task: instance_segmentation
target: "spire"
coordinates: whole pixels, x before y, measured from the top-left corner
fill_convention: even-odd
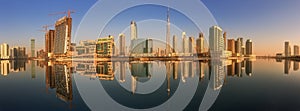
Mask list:
[[[170,10],[168,6],[167,11],[167,28],[166,41],[166,56],[169,56],[170,52],[170,46],[169,48],[170,43],[169,45],[170,39],[170,18],[169,14]]]

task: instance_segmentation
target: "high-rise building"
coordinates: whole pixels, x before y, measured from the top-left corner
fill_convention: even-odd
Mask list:
[[[252,40],[248,39],[246,42],[246,55],[249,56],[253,54],[252,49]]]
[[[144,46],[144,51],[142,52],[147,53],[152,53],[153,51],[153,40],[151,39],[146,39],[145,43],[144,41],[145,45]],[[142,43],[142,44],[143,44],[143,43]]]
[[[9,54],[10,56],[9,51],[10,53],[9,46],[7,43],[2,43],[4,44],[1,44],[1,59],[9,59]]]
[[[170,42],[169,44],[170,40],[170,20],[169,13],[169,9],[168,7],[167,14],[167,26],[166,39],[166,54],[168,57],[171,51],[170,50]]]
[[[130,28],[131,39],[130,43],[131,41],[130,46],[130,50],[133,50],[135,46],[137,41],[136,42],[137,36],[137,25],[135,21],[131,21]]]
[[[35,57],[35,39],[31,39],[31,57]]]
[[[298,45],[294,45],[294,56],[299,56],[299,46]]]
[[[72,22],[72,18],[66,16],[56,21],[55,26],[55,33],[54,44],[54,48],[53,52],[55,56],[69,56],[71,47],[71,38]]]
[[[26,58],[25,51],[25,47],[24,47],[14,46],[16,47],[12,47],[10,50],[10,58],[13,59],[17,59]]]
[[[235,52],[237,56],[241,56],[242,54],[242,41],[243,43],[242,38],[238,38],[235,43],[235,51],[237,52]]]
[[[227,46],[226,42],[227,40],[227,32],[225,32],[223,33],[224,43],[224,50],[228,49],[226,48]]]
[[[284,52],[286,53],[284,53],[286,57],[291,56],[291,48],[288,40],[287,42],[286,40],[285,44],[284,48],[285,47],[284,49],[286,50]]]
[[[113,56],[114,52],[114,37],[110,35],[108,37],[100,38],[98,40],[96,44],[96,51],[97,57],[109,56]]]
[[[218,57],[216,58],[223,57],[225,55],[224,52],[224,39],[222,35],[222,29],[218,26],[212,26],[211,28],[210,26],[209,33],[209,45],[211,57]]]
[[[233,39],[228,39],[227,42],[227,50],[232,52],[233,54],[236,53],[235,48],[236,50],[235,45],[235,40]]]
[[[196,48],[197,54],[203,53],[204,51],[204,37],[203,33],[199,33],[199,38],[197,38],[196,43]]]
[[[55,34],[55,30],[48,30],[46,34],[45,35],[45,51],[47,55],[45,56],[50,57],[52,55],[54,47],[54,42]]]
[[[131,21],[130,29],[131,39],[132,40],[138,39],[137,38],[137,26],[135,21]]]
[[[125,35],[123,34],[119,34],[119,47],[120,53],[118,54],[124,56],[125,54]]]
[[[188,42],[189,46],[189,51],[187,51],[191,54],[194,54],[194,41],[195,43],[194,37],[189,37],[189,44]]]
[[[184,55],[188,55],[189,47],[189,41],[187,36],[186,38],[186,34],[184,31],[182,34],[182,39],[183,43],[182,48],[183,48],[182,51]]]
[[[177,39],[176,35],[173,35],[173,53],[177,53],[178,52],[177,47]]]

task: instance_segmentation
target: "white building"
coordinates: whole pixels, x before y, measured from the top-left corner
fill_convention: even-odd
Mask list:
[[[9,54],[10,56],[9,51],[10,53],[9,46],[9,45],[5,43],[1,44],[0,48],[1,46],[1,59],[9,59]]]
[[[224,40],[222,30],[220,27],[216,26],[212,26],[209,30],[209,42],[210,54],[212,58],[221,58],[225,57],[224,42]]]

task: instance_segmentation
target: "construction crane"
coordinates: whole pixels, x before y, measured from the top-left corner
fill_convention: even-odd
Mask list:
[[[64,12],[59,12],[51,14],[48,15],[50,16],[62,14],[67,14],[67,17],[71,17],[71,13],[75,13],[75,11],[73,10],[69,10]]]
[[[37,31],[47,32],[48,30],[48,28],[53,26],[53,24],[49,24],[51,25],[45,25],[41,27],[45,30],[39,30]]]

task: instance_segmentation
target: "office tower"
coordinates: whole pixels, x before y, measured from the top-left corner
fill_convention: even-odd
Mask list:
[[[52,55],[54,47],[54,42],[55,34],[55,30],[48,30],[46,34],[45,35],[45,51],[47,55],[47,57],[50,57]]]
[[[233,39],[228,39],[227,42],[227,50],[232,52],[232,54],[236,53],[235,48],[236,50],[235,45],[235,40]]]
[[[124,56],[125,54],[125,35],[124,34],[120,34],[119,37],[119,43],[120,41],[119,46],[120,54],[119,52],[120,56]]]
[[[189,50],[189,44],[187,36],[186,38],[186,34],[184,31],[182,34],[182,40],[183,42],[182,49],[183,47],[182,51],[184,55],[187,55]]]
[[[245,54],[245,46],[242,46],[241,49],[241,55],[244,56]]]
[[[244,42],[242,37],[239,38],[241,45],[241,49],[240,47],[241,52],[240,52],[242,57],[244,54],[245,56],[245,49]]]
[[[9,46],[7,43],[2,43],[4,44],[1,44],[1,59],[9,59],[9,54],[10,56],[9,51],[10,53]]]
[[[227,32],[225,32],[223,33],[224,43],[224,50],[228,49],[226,48],[227,46],[226,42],[227,40]]]
[[[238,38],[235,43],[235,51],[237,52],[235,52],[237,56],[241,56],[242,54],[242,50],[241,52],[242,48],[242,38]]]
[[[202,32],[200,33],[199,34],[199,38],[197,38],[196,43],[196,48],[197,54],[200,54],[204,52],[204,36]]]
[[[252,49],[252,40],[248,39],[246,42],[246,55],[249,56],[253,54]]]
[[[144,48],[144,53],[153,53],[153,40],[151,39],[145,39],[147,40],[143,43],[145,43]]]
[[[70,17],[66,17],[66,16],[56,21],[55,26],[55,30],[54,47],[53,52],[55,56],[68,56],[70,54],[71,44],[71,39],[72,23],[72,18]]]
[[[224,56],[223,52],[224,54],[224,39],[222,35],[222,29],[220,27],[216,26],[212,26],[211,28],[210,26],[209,33],[209,45],[211,57],[222,57]]]
[[[284,51],[285,57],[287,57],[291,56],[291,48],[289,44],[289,41],[286,41],[284,47],[285,50]]]
[[[189,43],[188,41],[189,47],[189,51],[188,52],[193,55],[194,53],[194,37],[189,37]]]
[[[173,35],[173,53],[177,54],[176,53],[178,52],[177,47],[177,41],[178,43],[176,35]]]
[[[137,38],[137,26],[135,21],[131,21],[130,29],[131,39],[132,40],[138,39]]]
[[[35,57],[35,39],[31,39],[31,57]]]
[[[299,56],[299,46],[298,45],[294,45],[294,56]]]
[[[97,40],[96,47],[96,51],[97,57],[109,56],[113,56],[114,52],[114,37],[110,35],[108,37],[100,38]]]

